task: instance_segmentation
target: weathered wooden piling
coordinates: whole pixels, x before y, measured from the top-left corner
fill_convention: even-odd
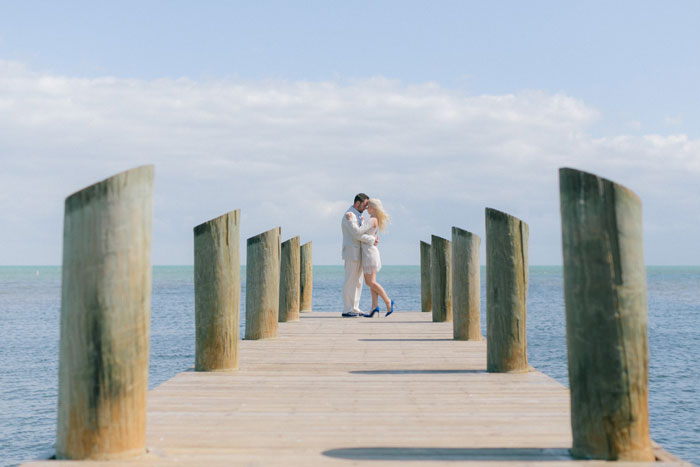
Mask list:
[[[432,312],[431,282],[431,271],[430,267],[431,259],[431,244],[421,241],[420,244],[420,263],[421,285],[421,312]]]
[[[146,399],[148,383],[149,333],[151,289],[151,249],[153,181],[153,166],[143,166],[116,175],[75,193],[66,199],[64,223],[58,405],[56,443],[56,458],[61,459],[121,459],[145,453]]]
[[[195,371],[230,371],[238,368],[239,315],[240,311],[240,263],[239,246],[240,210],[236,210],[194,227],[194,252],[195,318],[196,337],[195,352]]]
[[[431,288],[432,310],[432,322],[447,322],[452,321],[452,278],[451,255],[451,246],[450,241],[438,236],[432,235],[431,240]]]
[[[453,317],[453,335],[456,340],[481,340],[480,307],[480,247],[481,241],[480,237],[470,232],[456,227],[452,227],[452,275]]]
[[[641,201],[633,192],[622,186],[592,174],[568,168],[560,169],[560,185],[568,361],[571,396],[571,417],[573,436],[572,454],[578,457],[615,460],[653,461],[648,422],[648,357],[646,281],[643,254]]]
[[[528,288],[528,247],[529,229],[526,223],[512,216],[494,209],[487,208],[485,212],[486,229],[487,331],[487,372],[516,372],[528,372],[526,328],[526,304]]]
[[[310,241],[300,246],[300,312],[312,312],[313,274],[312,259],[312,242]]]
[[[279,306],[280,268],[280,259],[281,251],[280,240],[281,228],[278,227],[247,239],[246,294],[246,316],[245,339],[263,339],[277,336],[278,311]]]
[[[280,286],[279,307],[279,322],[298,321],[300,308],[300,238],[297,236],[287,240],[281,244]]]

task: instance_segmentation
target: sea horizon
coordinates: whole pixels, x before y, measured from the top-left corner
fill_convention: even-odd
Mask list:
[[[4,265],[0,265],[0,267],[62,267],[62,265],[48,264],[8,264]],[[700,267],[700,264],[645,264],[645,267]],[[153,264],[152,267],[193,267],[193,264]],[[421,264],[383,264],[383,267],[417,267]],[[527,267],[563,267],[563,264],[531,264]],[[313,267],[343,267],[342,262],[337,264],[314,264]],[[479,265],[485,267],[485,262]],[[241,266],[246,266],[246,264],[242,262]]]

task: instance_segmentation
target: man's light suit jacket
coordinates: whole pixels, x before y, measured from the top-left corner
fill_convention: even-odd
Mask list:
[[[351,223],[344,214],[342,220],[343,245],[342,243],[342,259],[346,261],[350,260],[360,262],[361,260],[361,243],[366,243],[371,245],[375,243],[375,237],[371,235],[363,234],[356,232]]]

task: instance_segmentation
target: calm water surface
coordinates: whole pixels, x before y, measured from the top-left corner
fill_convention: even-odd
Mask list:
[[[34,458],[52,455],[55,436],[60,296],[60,267],[0,267],[0,366],[0,466],[10,466]],[[698,371],[700,348],[700,267],[648,267],[650,367],[650,417],[652,437],[674,454],[700,465],[700,375]],[[154,387],[194,364],[194,296],[192,267],[154,267],[151,321],[151,344],[149,387]],[[533,366],[567,385],[564,305],[561,267],[531,267],[528,303],[528,358]],[[378,278],[403,310],[418,310],[420,306],[419,267],[397,267],[385,266]],[[342,308],[341,288],[344,276],[342,266],[315,266],[313,306],[315,311],[339,312]],[[485,335],[485,293],[482,267],[482,326]],[[363,292],[362,309],[370,309],[369,293],[366,288]]]

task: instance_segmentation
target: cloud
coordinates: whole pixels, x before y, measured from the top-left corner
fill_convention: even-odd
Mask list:
[[[682,124],[683,120],[681,116],[677,115],[678,116],[665,116],[664,119],[664,123],[669,126],[677,126]]]
[[[314,243],[314,259],[318,264],[339,263],[340,216],[359,190],[383,199],[395,222],[381,243],[385,264],[418,262],[418,241],[434,233],[447,236],[453,224],[483,235],[483,210],[486,206],[503,209],[531,223],[531,262],[543,264],[560,262],[557,168],[571,166],[594,172],[628,185],[653,207],[677,203],[680,210],[700,201],[694,182],[700,168],[700,143],[683,135],[622,135],[600,139],[587,134],[589,126],[600,118],[598,111],[572,96],[534,92],[500,95],[467,95],[429,83],[410,85],[380,77],[354,81],[316,82],[162,79],[146,81],[110,78],[88,79],[40,73],[14,62],[0,61],[0,223],[1,264],[60,263],[63,199],[72,192],[120,171],[150,162],[156,165],[155,210],[153,259],[156,264],[192,263],[192,226],[236,208],[242,209],[242,239],[281,224],[284,238],[298,234]],[[644,213],[650,231],[668,235],[669,208]],[[685,219],[678,225],[697,236],[697,219]]]

